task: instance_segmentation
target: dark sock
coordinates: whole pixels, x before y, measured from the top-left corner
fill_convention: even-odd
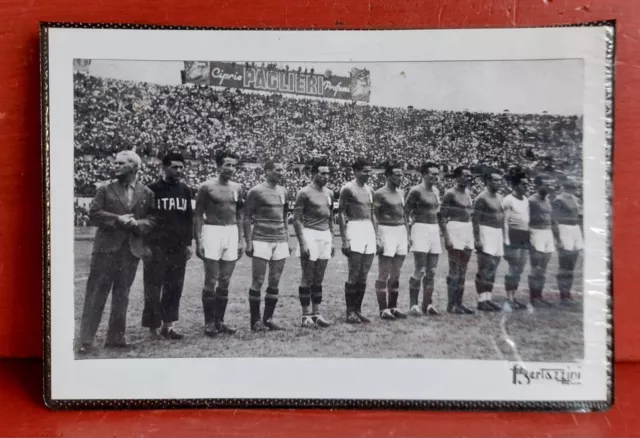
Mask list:
[[[366,283],[359,283],[356,285],[357,291],[357,297],[356,308],[357,312],[361,312],[365,293],[366,291]]]
[[[447,282],[448,302],[447,308],[450,310],[457,304],[457,284],[455,279],[451,277],[447,277],[446,282]]]
[[[261,304],[260,291],[256,290],[250,289],[249,294],[250,313],[251,319],[251,327],[260,320],[260,310]]]
[[[542,276],[539,276],[537,280],[537,286],[539,293],[541,299],[544,288],[546,280],[546,278],[543,274]]]
[[[426,275],[423,279],[423,308],[427,308],[428,306],[432,304],[432,299],[434,288],[434,282],[433,278],[427,278]]]
[[[308,287],[299,287],[299,297],[300,303],[303,309],[303,310],[308,309],[311,303],[311,295],[310,288]]]
[[[531,299],[542,299],[542,290],[544,283],[540,281],[540,276],[529,276],[528,279],[529,282],[530,296]],[[544,282],[544,277],[542,277],[542,278]]]
[[[375,285],[375,290],[378,303],[380,312],[387,309],[387,297],[386,282],[384,281],[376,280]]]
[[[559,273],[557,276],[558,288],[562,299],[566,299],[570,297],[570,292],[573,281],[573,275],[565,273]]]
[[[205,325],[213,324],[215,321],[215,308],[216,304],[215,297],[215,292],[210,290],[202,289],[202,301],[204,317]]]
[[[519,277],[515,276],[507,275],[505,275],[505,290],[508,292],[515,292],[517,289],[519,281]]]
[[[410,277],[409,278],[409,287],[410,303],[410,307],[413,307],[414,305],[418,305],[420,282],[420,281],[412,276]]]
[[[478,275],[476,275],[475,280],[476,290],[478,295],[479,295],[485,292],[485,284],[481,277]]]
[[[574,280],[574,276],[573,273],[568,273],[567,276],[567,290],[566,288],[567,297],[570,297],[571,295],[571,291],[573,284]]]
[[[218,324],[223,323],[228,300],[228,290],[218,287],[216,291],[215,300],[215,323]]]
[[[311,300],[313,307],[312,313],[314,314],[319,313],[319,309],[322,302],[322,297],[323,289],[321,285],[312,285],[311,288]]]
[[[396,308],[397,306],[399,291],[399,281],[397,280],[393,282],[389,281],[388,282],[387,284],[389,296],[388,303],[388,307],[392,309]]]
[[[320,285],[312,285],[310,289],[311,289],[311,302],[314,304],[321,304],[322,302],[323,287]]]
[[[267,287],[265,297],[265,306],[263,318],[264,321],[269,321],[273,316],[278,299],[279,290],[271,287]]]
[[[464,283],[464,277],[460,279],[457,279],[456,284],[457,284],[456,297],[456,302],[458,306],[462,306],[463,297],[465,284]]]
[[[355,284],[345,283],[345,300],[347,312],[352,312],[356,310],[357,296],[357,292]]]
[[[389,291],[389,298],[388,307],[392,309],[397,308],[397,305],[399,293],[398,290],[392,290],[394,291]]]

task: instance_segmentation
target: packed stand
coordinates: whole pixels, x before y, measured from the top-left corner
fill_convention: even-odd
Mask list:
[[[223,147],[234,151],[246,163],[259,163],[270,157],[281,157],[289,165],[304,163],[313,158],[326,158],[335,168],[331,189],[337,190],[342,183],[351,178],[350,164],[356,157],[364,156],[376,166],[387,160],[400,161],[412,170],[426,160],[442,163],[446,173],[462,163],[479,174],[486,165],[506,170],[510,163],[518,163],[530,169],[540,169],[546,162],[539,157],[544,156],[553,161],[554,170],[580,178],[582,174],[581,144],[582,118],[545,115],[493,114],[380,107],[355,103],[284,97],[278,94],[259,94],[197,86],[167,86],[94,77],[82,74],[75,74],[75,107],[76,195],[93,196],[95,184],[110,179],[109,160],[118,150],[133,149],[145,159],[160,158],[166,150],[180,148],[191,161],[186,177],[187,183],[194,188],[215,173],[213,158],[215,151]],[[308,173],[288,171],[287,184],[291,195],[309,180]],[[237,179],[248,188],[260,180],[260,170],[240,168]],[[140,173],[141,182],[148,183],[159,176],[159,166],[145,163]],[[382,175],[375,175],[370,185],[380,186]],[[406,179],[406,187],[420,180],[415,175]],[[476,194],[481,185],[477,184],[471,189]]]

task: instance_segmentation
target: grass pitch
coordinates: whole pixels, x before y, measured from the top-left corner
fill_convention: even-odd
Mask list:
[[[225,323],[240,329],[235,336],[219,336],[213,339],[204,336],[201,292],[204,276],[202,262],[194,256],[188,263],[177,329],[186,336],[182,341],[150,340],[147,329],[141,327],[143,303],[142,261],[130,294],[126,337],[136,348],[126,353],[99,348],[85,358],[187,358],[210,357],[293,357],[475,359],[521,361],[573,361],[583,358],[583,308],[567,309],[558,306],[533,312],[521,311],[508,314],[499,312],[464,316],[446,314],[446,278],[448,263],[446,252],[440,256],[435,285],[434,301],[442,316],[414,318],[389,322],[380,320],[373,286],[377,273],[377,257],[369,276],[362,312],[374,321],[368,325],[349,325],[345,323],[344,284],[347,274],[347,260],[340,252],[340,238],[335,237],[336,254],[329,263],[324,283],[323,314],[333,325],[326,329],[299,327],[301,311],[298,295],[300,272],[299,259],[292,256],[288,259],[280,286],[280,296],[274,320],[286,327],[286,331],[257,334],[250,331],[248,293],[251,277],[251,259],[245,256],[238,262],[231,283]],[[75,240],[75,323],[78,334],[93,241],[89,239]],[[408,278],[413,271],[413,256],[409,253],[402,270],[399,308],[409,311]],[[476,306],[475,277],[477,262],[474,254],[470,262],[466,280],[464,303],[473,310]],[[557,272],[557,258],[555,254],[549,265],[545,293],[546,298],[557,303],[559,297],[555,276]],[[504,298],[504,279],[507,263],[502,259],[497,273],[493,299],[500,304]],[[583,258],[578,261],[573,292],[575,299],[581,302],[583,295]],[[101,347],[104,342],[110,309],[109,298],[94,345]],[[522,277],[520,296],[522,301],[527,301],[528,265]],[[298,243],[293,236],[289,242],[294,249]]]

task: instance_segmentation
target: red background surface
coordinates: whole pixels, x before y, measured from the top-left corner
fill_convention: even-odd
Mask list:
[[[0,433],[12,435],[180,434],[199,435],[311,435],[315,436],[398,435],[640,435],[640,427],[629,415],[639,406],[640,360],[640,326],[635,320],[640,301],[634,282],[634,259],[640,231],[635,222],[640,212],[634,175],[640,159],[637,116],[640,104],[640,20],[637,3],[631,0],[372,0],[368,1],[224,0],[213,2],[182,0],[79,2],[75,0],[7,0],[0,2],[0,14],[3,24],[0,34],[0,207],[0,358],[40,358],[42,353],[41,284],[41,204],[38,22],[45,21],[110,22],[203,26],[275,28],[450,28],[542,26],[616,19],[617,23],[615,95],[614,222],[613,242],[615,298],[614,305],[617,406],[607,414],[471,414],[298,411],[211,411],[51,413],[42,409],[39,361],[0,361],[0,405],[3,409]]]

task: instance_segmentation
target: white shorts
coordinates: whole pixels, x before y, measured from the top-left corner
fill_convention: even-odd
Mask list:
[[[414,223],[411,228],[412,250],[414,252],[419,252],[435,254],[440,254],[442,250],[440,231],[439,225],[435,224],[418,223]]]
[[[383,255],[387,257],[393,257],[397,255],[402,256],[407,255],[408,251],[408,240],[406,227],[403,225],[394,226],[380,225],[378,227],[383,250]]]
[[[347,222],[346,232],[346,236],[350,246],[350,250],[357,253],[366,254],[376,254],[376,236],[372,221],[366,220],[362,221],[351,221]]]
[[[554,237],[551,229],[533,229],[532,227],[530,236],[531,242],[531,247],[539,252],[546,253],[552,253],[556,250],[555,246]]]
[[[221,226],[215,225],[210,225],[204,224],[202,230],[202,242],[205,258],[211,260],[236,261],[238,258],[238,229],[236,225]]]
[[[480,241],[482,244],[482,252],[494,256],[504,256],[504,243],[503,228],[497,228],[481,225],[479,228],[479,233]]]
[[[319,259],[328,260],[331,258],[332,239],[332,234],[330,230],[321,231],[307,228],[303,228],[303,238],[309,250],[310,255],[309,260],[314,261]],[[300,246],[298,245],[295,255],[296,257],[300,257]]]
[[[559,224],[558,227],[559,234],[559,238],[565,250],[570,251],[579,251],[584,249],[584,242],[581,229],[578,225],[563,225]]]
[[[290,256],[290,251],[288,242],[274,242],[252,241],[253,249],[253,257],[263,259],[269,261],[273,260],[274,261],[285,259]]]
[[[446,224],[453,249],[460,250],[469,249],[473,250],[475,247],[474,243],[473,226],[471,222],[465,222],[451,221]]]

